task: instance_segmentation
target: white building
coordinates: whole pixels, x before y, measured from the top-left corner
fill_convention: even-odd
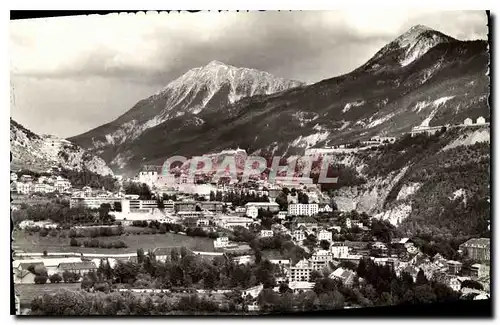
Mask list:
[[[71,184],[68,180],[58,176],[54,183],[54,185],[55,189],[59,192],[63,192],[71,188]]]
[[[245,206],[247,209],[252,206],[256,207],[258,209],[268,210],[272,212],[276,212],[279,211],[279,204],[275,202],[248,202]]]
[[[319,271],[328,266],[328,263],[333,260],[333,255],[330,251],[324,250],[319,250],[313,254],[311,258],[311,262],[312,268]]]
[[[13,181],[17,181],[18,177],[16,173],[11,173],[10,176],[10,180]]]
[[[209,226],[209,220],[205,218],[200,218],[202,219],[198,219],[196,222],[197,227],[202,227]]]
[[[348,246],[342,243],[332,243],[332,244],[330,247],[330,252],[332,253],[333,257],[338,259],[341,258],[347,258],[349,255],[348,250],[349,252]]]
[[[472,125],[473,123],[472,119],[470,118],[466,118],[464,121],[464,125]]]
[[[229,241],[228,237],[220,237],[214,240],[214,248],[224,248],[229,246]]]
[[[330,205],[326,204],[324,205],[320,207],[319,207],[318,211],[321,212],[332,212],[333,210],[332,206],[331,208]]]
[[[258,208],[255,206],[250,206],[246,208],[246,215],[251,218],[256,219],[258,216]]]
[[[260,231],[260,237],[272,237],[274,235],[273,230],[264,230],[264,229]]]
[[[296,203],[298,204],[289,204],[288,209],[288,214],[292,216],[304,215],[307,216],[312,216],[317,214],[319,210],[318,204],[314,203],[310,204],[302,204]]]
[[[308,281],[310,280],[310,276],[313,269],[311,263],[307,260],[305,259],[300,261],[295,265],[290,267],[289,280],[291,282]]]
[[[287,211],[279,211],[277,217],[282,220],[283,220],[287,217],[288,213]]]
[[[318,237],[317,235],[318,241],[325,240],[326,240],[330,242],[332,241],[332,232],[326,230],[322,230],[318,232]]]
[[[306,239],[306,234],[301,230],[296,230],[292,232],[292,236],[291,236],[293,241],[300,243],[302,243],[302,241]]]
[[[476,124],[481,125],[486,123],[486,121],[484,117],[481,116],[477,118],[476,123]]]
[[[158,172],[156,171],[141,171],[138,176],[138,179],[140,183],[144,183],[148,185],[151,188],[155,185],[158,179]]]

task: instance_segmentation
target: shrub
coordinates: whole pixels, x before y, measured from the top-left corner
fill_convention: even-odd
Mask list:
[[[78,241],[74,238],[71,238],[70,242],[70,246],[75,247],[79,246],[79,245]]]
[[[59,274],[55,273],[56,274],[52,274],[49,278],[49,279],[51,283],[59,283],[63,280],[61,276]]]
[[[49,231],[45,228],[41,228],[39,232],[39,235],[42,237],[46,237],[48,235]]]
[[[49,233],[50,236],[52,237],[56,237],[58,235],[58,231],[56,229],[52,229]]]
[[[45,284],[47,281],[48,277],[45,275],[36,275],[34,279],[35,284]]]

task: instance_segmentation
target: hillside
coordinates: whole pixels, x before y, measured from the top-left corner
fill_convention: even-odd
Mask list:
[[[485,232],[490,215],[490,163],[489,126],[473,127],[451,129],[442,134],[431,136],[405,137],[394,144],[374,150],[363,151],[343,156],[343,160],[349,162],[349,166],[358,166],[359,176],[367,181],[361,185],[345,186],[331,193],[339,209],[346,211],[354,209],[365,212],[399,225],[408,234],[422,232],[443,235],[477,235]]]
[[[101,175],[113,175],[112,171],[102,159],[85,151],[84,149],[66,140],[57,138],[52,136],[41,136],[34,133],[12,119],[10,121],[10,140],[11,162],[11,170],[25,169],[37,172],[44,172],[53,166],[61,167],[66,169],[75,170],[81,170],[85,169]]]

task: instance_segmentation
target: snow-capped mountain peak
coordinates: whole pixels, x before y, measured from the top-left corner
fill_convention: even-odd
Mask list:
[[[375,54],[373,58],[368,61],[363,67],[376,70],[387,66],[392,67],[403,67],[408,65],[422,56],[435,46],[441,43],[447,43],[455,41],[457,40],[431,28],[423,25],[415,25],[388,44]]]
[[[423,25],[415,25],[395,40],[401,48],[405,50],[405,53],[399,61],[400,65],[404,66],[408,65],[420,57],[433,47],[440,43],[446,43],[454,40],[454,39],[428,27]]]

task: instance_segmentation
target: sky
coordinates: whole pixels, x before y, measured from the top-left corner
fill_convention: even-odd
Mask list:
[[[363,64],[381,48],[416,24],[423,24],[460,40],[487,39],[487,17],[485,11],[374,10],[311,11],[251,12],[146,13],[79,16],[16,20],[10,22],[9,47],[11,87],[11,117],[38,134],[51,134],[62,137],[74,136],[111,121],[127,111],[137,102],[153,94],[190,69],[205,65],[214,59],[233,66],[259,69],[280,77],[312,83],[348,72]]]

